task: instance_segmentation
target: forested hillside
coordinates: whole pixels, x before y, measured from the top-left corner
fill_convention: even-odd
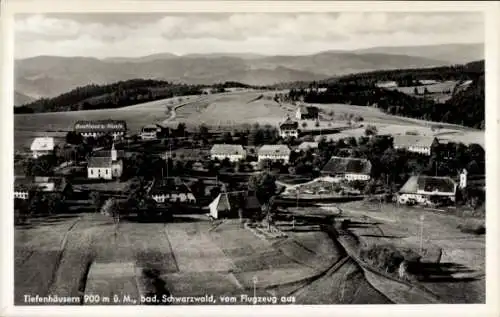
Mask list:
[[[198,86],[179,84],[175,84],[164,81],[135,79],[115,83],[107,85],[89,85],[77,88],[53,98],[43,98],[14,109],[14,113],[29,113],[83,110],[117,108],[139,103],[177,96],[200,94],[202,93],[202,86]]]
[[[292,88],[285,99],[293,101],[303,100],[309,103],[339,103],[366,106],[375,106],[390,114],[435,121],[458,124],[480,129],[484,129],[485,104],[484,79],[484,60],[467,64],[448,67],[383,71],[355,74],[320,82],[304,83],[294,83],[302,88]],[[437,102],[430,98],[421,98],[390,89],[378,88],[375,84],[381,81],[395,81],[401,86],[410,87],[417,84],[419,80],[430,80],[428,79],[441,81],[448,80],[454,80],[459,82],[472,81],[467,87],[456,92],[444,103]],[[328,88],[322,90],[318,88]]]

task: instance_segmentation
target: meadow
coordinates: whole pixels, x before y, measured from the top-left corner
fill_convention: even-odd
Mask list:
[[[20,114],[14,116],[14,140],[16,150],[28,147],[35,136],[54,136],[58,142],[63,139],[67,131],[71,131],[76,120],[94,120],[105,119],[126,120],[130,133],[137,133],[145,124],[160,123],[168,126],[175,127],[180,123],[185,123],[188,127],[197,129],[201,124],[222,129],[238,128],[244,125],[256,123],[263,125],[268,124],[276,126],[288,116],[294,119],[296,106],[288,104],[279,104],[272,99],[276,91],[239,91],[226,93],[200,96],[186,96],[155,101],[117,109],[96,110],[31,114]],[[428,131],[432,125],[439,125],[457,133],[447,135],[452,139],[468,143],[475,143],[484,144],[484,132],[451,124],[433,122],[384,114],[378,108],[340,104],[311,104],[317,107],[332,120],[322,122],[321,128],[327,128],[331,125],[337,125],[341,126],[346,124],[345,115],[363,116],[363,125],[376,124],[381,132],[398,134],[394,131],[421,129]],[[358,135],[363,133],[365,129],[353,129],[344,132],[348,135]],[[314,122],[307,122],[308,129],[315,129]],[[168,111],[167,107],[175,107],[175,114]]]
[[[277,244],[257,237],[250,231],[241,227],[238,221],[228,221],[216,227],[201,216],[176,216],[171,223],[154,222],[142,223],[124,220],[116,227],[110,218],[100,214],[84,213],[76,215],[59,215],[40,220],[34,220],[29,224],[15,228],[15,304],[23,304],[23,294],[35,293],[41,296],[56,292],[60,296],[77,296],[82,293],[109,296],[113,294],[129,294],[133,299],[148,291],[158,292],[162,290],[173,295],[226,295],[251,294],[253,287],[253,278],[257,275],[259,282],[258,293],[266,294],[268,288],[311,278],[319,274],[341,258],[333,243],[325,233],[313,231],[293,233],[285,240]]]

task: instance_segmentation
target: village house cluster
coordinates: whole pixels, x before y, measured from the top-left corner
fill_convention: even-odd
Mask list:
[[[126,168],[126,152],[123,148],[123,144],[129,144],[133,138],[128,134],[126,121],[109,119],[92,121],[79,121],[75,123],[73,132],[87,139],[92,138],[96,139],[106,136],[112,136],[110,149],[95,149],[86,157],[85,176],[88,180],[108,182],[120,180]],[[293,155],[303,155],[300,153],[317,153],[319,142],[303,141],[292,146],[287,142],[276,144],[262,144],[258,146],[245,146],[238,144],[212,143],[206,158],[218,164],[226,161],[233,165],[248,164],[253,172],[261,170],[260,163],[266,162],[283,166],[293,166]],[[454,202],[458,189],[467,187],[467,171],[465,170],[459,175],[459,185],[450,177],[429,176],[419,175],[411,176],[395,194],[395,201],[400,204],[429,204],[433,197],[447,198],[450,202]],[[349,149],[344,156],[332,156],[321,166],[315,166],[321,177],[337,183],[366,183],[372,180],[373,166],[369,159],[353,157]],[[157,177],[148,188],[148,196],[158,204],[175,203],[197,205],[201,201],[187,184],[178,178],[173,181],[169,180],[168,171],[156,171],[162,177]],[[298,140],[305,134],[315,135],[314,129],[308,129],[300,124],[302,120],[320,120],[318,107],[299,105],[296,110],[294,119],[287,117],[277,125],[277,133],[282,140]],[[14,198],[27,200],[30,191],[51,192],[62,192],[66,190],[64,178],[50,177],[40,177],[30,178],[16,177]],[[435,136],[406,134],[389,136],[393,139],[393,148],[425,157],[431,156],[434,148],[441,143]],[[218,218],[234,208],[238,196],[244,194],[247,209],[257,208],[258,204],[256,198],[246,192],[222,192],[208,204],[209,214],[214,218]],[[137,134],[134,142],[159,142],[164,139],[168,129],[158,124],[150,124],[142,127]],[[53,137],[36,137],[30,147],[32,159],[36,159],[52,153],[58,148]],[[200,158],[198,154],[185,152],[182,158],[194,160],[191,166],[192,171],[204,172],[207,161]],[[159,157],[165,161],[172,159],[171,149],[163,152]],[[330,129],[334,132],[338,132],[349,128],[338,124]],[[116,150],[116,144],[122,144],[122,149]],[[166,179],[163,172],[167,173]]]

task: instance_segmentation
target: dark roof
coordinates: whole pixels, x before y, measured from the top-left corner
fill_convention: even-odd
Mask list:
[[[215,199],[213,200],[217,202],[217,209],[219,212],[224,211],[228,211],[236,209],[240,204],[240,199],[243,198],[244,200],[244,204],[243,209],[249,210],[254,209],[260,209],[260,204],[257,199],[255,195],[248,195],[242,192],[232,192],[228,193],[222,193]]]
[[[48,184],[52,183],[54,185],[54,189],[51,191],[62,191],[67,183],[63,177],[41,177],[37,176],[33,177],[25,176],[16,176],[14,180],[14,188],[16,189],[24,187],[25,189],[29,188],[42,189],[43,191],[44,184]]]
[[[300,106],[300,110],[301,114],[318,114],[319,110],[319,108],[312,106]]]
[[[322,172],[333,174],[342,174],[349,173],[370,175],[372,166],[370,161],[365,159],[346,157],[339,157],[333,156],[322,169]]]
[[[112,132],[116,131],[125,132],[127,131],[127,126],[125,121],[121,120],[94,120],[90,121],[76,121],[74,129],[77,132]]]
[[[111,150],[100,150],[92,153],[92,157],[105,157],[110,158],[111,156]],[[125,151],[123,150],[116,150],[117,154],[117,157],[120,158],[125,157]]]
[[[107,167],[111,167],[112,163],[111,157],[90,157],[88,161],[88,167],[90,168]]]
[[[456,184],[450,177],[446,177],[426,176],[421,175],[419,176],[411,176],[403,186],[400,190],[400,193],[414,193],[421,192],[441,194],[454,194],[456,189]]]
[[[283,130],[284,129],[290,129],[297,130],[299,125],[297,121],[294,121],[288,118],[284,122],[280,124],[279,128]]]
[[[168,179],[161,179],[155,180],[154,184],[150,191],[150,194],[174,193],[187,193],[191,192],[190,188],[178,178],[170,178]]]

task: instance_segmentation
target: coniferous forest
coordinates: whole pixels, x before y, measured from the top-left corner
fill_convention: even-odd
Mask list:
[[[309,83],[295,83],[285,99],[293,101],[303,100],[308,103],[339,103],[363,106],[375,106],[389,114],[410,117],[420,119],[457,124],[484,130],[485,102],[484,60],[463,65],[424,69],[394,70],[355,74],[335,79]],[[466,88],[449,92],[452,97],[444,102],[438,102],[431,98],[407,94],[394,89],[378,88],[375,83],[382,81],[394,81],[401,87],[409,87],[418,85],[420,79],[441,81],[454,80],[460,83],[467,81],[473,81]]]

